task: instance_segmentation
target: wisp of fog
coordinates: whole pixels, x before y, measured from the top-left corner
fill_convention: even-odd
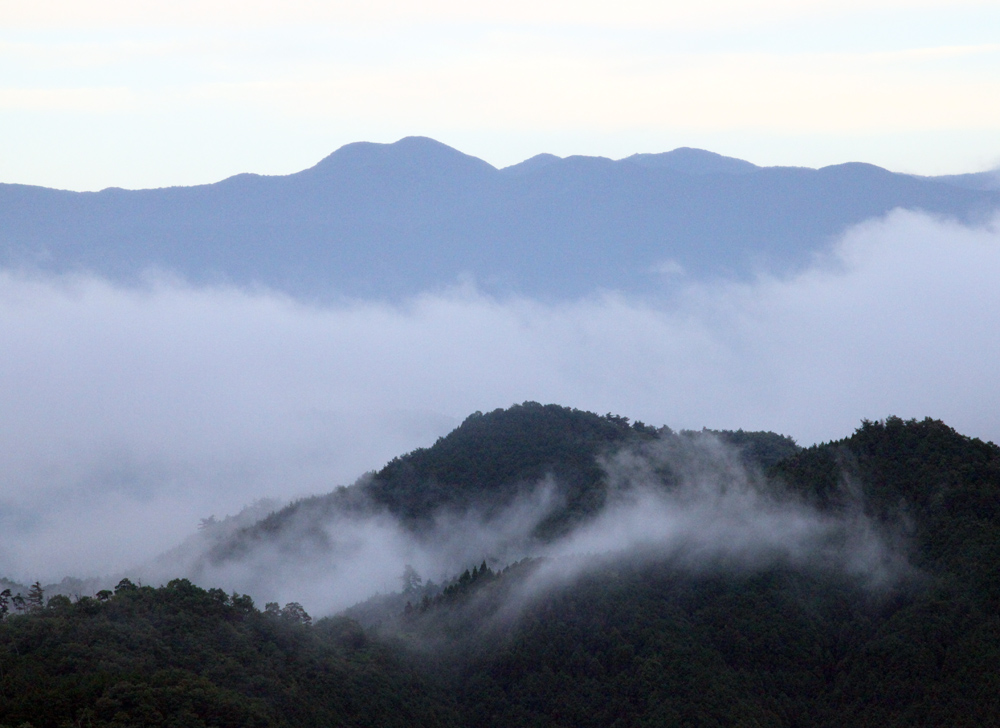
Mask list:
[[[899,531],[884,529],[866,516],[862,499],[845,474],[843,487],[846,506],[824,512],[809,503],[805,495],[787,490],[781,482],[768,481],[761,472],[745,463],[737,449],[710,433],[696,432],[621,450],[604,462],[610,493],[609,502],[599,516],[548,549],[552,556],[577,556],[583,554],[616,554],[659,559],[668,558],[676,565],[694,571],[717,568],[756,569],[778,564],[801,568],[835,570],[854,576],[873,587],[884,586],[908,571],[905,550],[898,547]],[[676,483],[665,488],[661,471],[673,472]]]
[[[662,300],[638,299],[610,293],[559,303],[486,297],[467,284],[395,305],[366,301],[333,306],[310,305],[267,291],[193,286],[154,276],[143,286],[125,287],[86,275],[44,276],[15,271],[0,271],[0,574],[24,580],[119,573],[163,554],[194,532],[201,518],[233,514],[261,498],[288,499],[329,491],[413,448],[430,444],[471,412],[532,400],[620,414],[676,428],[763,429],[789,434],[803,444],[849,435],[863,418],[936,416],[966,434],[997,440],[998,381],[992,371],[1000,353],[1000,234],[995,223],[973,228],[905,211],[852,229],[809,268],[782,279],[763,275],[750,282],[697,282],[674,275]],[[795,536],[795,508],[762,502],[747,530],[784,534],[775,548]],[[358,591],[396,588],[399,562],[358,570]],[[740,508],[724,499],[698,516],[730,513],[699,528],[687,527],[692,536],[735,528]],[[615,531],[643,530],[610,525],[578,536],[603,549]],[[824,531],[814,529],[809,538],[821,544]],[[639,517],[655,508],[621,511]],[[381,540],[392,544],[395,524]]]

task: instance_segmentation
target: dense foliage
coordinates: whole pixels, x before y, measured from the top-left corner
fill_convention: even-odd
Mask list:
[[[997,667],[1000,656],[1000,620],[958,592],[911,583],[890,593],[874,593],[839,575],[777,567],[754,572],[690,572],[667,563],[629,562],[588,570],[569,588],[555,589],[533,600],[514,619],[504,610],[531,580],[523,575],[482,580],[482,588],[405,611],[398,630],[418,656],[458,698],[465,726],[660,726],[683,725],[836,726],[979,726],[992,724],[1000,706]]]
[[[375,475],[368,487],[373,499],[407,521],[429,518],[442,507],[461,508],[481,503],[494,508],[506,506],[524,490],[533,488],[547,476],[557,483],[566,500],[566,507],[559,512],[555,522],[561,524],[599,510],[604,501],[604,475],[596,457],[627,442],[655,437],[657,431],[640,423],[630,426],[628,419],[611,415],[602,416],[558,406],[529,402],[503,410],[473,414],[456,429],[433,446],[393,460]]]
[[[793,454],[773,467],[772,474],[831,513],[863,508],[896,537],[915,568],[878,589],[832,570],[795,568],[777,563],[761,569],[707,568],[697,573],[669,561],[608,558],[571,580],[572,588],[552,587],[528,603],[516,619],[498,619],[518,590],[517,579],[530,586],[524,570],[485,579],[476,591],[468,581],[460,593],[406,613],[399,629],[417,649],[439,634],[449,634],[449,664],[464,666],[447,674],[468,726],[653,726],[678,725],[841,726],[978,726],[995,724],[1000,711],[1000,620],[997,581],[1000,547],[1000,447],[962,436],[940,422],[889,420],[866,423],[850,438]],[[576,569],[573,563],[553,563],[549,570]]]
[[[830,515],[865,512],[909,563],[891,582],[873,586],[836,569],[773,562],[756,569],[716,565],[697,570],[669,558],[630,558],[613,554],[586,562],[566,560],[545,563],[546,578],[536,578],[537,561],[496,573],[484,566],[466,573],[436,596],[413,601],[396,621],[383,619],[381,632],[399,636],[457,698],[465,726],[653,726],[678,725],[841,726],[977,726],[994,724],[1000,711],[1000,593],[996,577],[1000,553],[1000,447],[962,436],[941,422],[889,420],[865,423],[848,439],[799,451],[797,447],[772,466],[770,475]]]
[[[823,508],[839,508],[858,502],[877,520],[895,526],[904,536],[914,565],[976,598],[995,613],[1000,607],[1000,456],[1000,446],[961,435],[942,422],[929,419],[918,421],[891,417],[882,422],[864,422],[851,438],[806,449],[775,466],[773,475],[785,479]]]
[[[607,498],[607,478],[600,459],[622,448],[650,442],[658,438],[686,437],[698,433],[677,433],[612,414],[601,415],[551,404],[528,402],[505,409],[470,415],[460,426],[428,448],[422,448],[395,458],[379,471],[369,474],[351,487],[342,487],[327,495],[301,499],[224,542],[214,551],[218,560],[239,556],[255,543],[273,540],[294,529],[298,540],[307,540],[311,547],[323,548],[326,537],[322,524],[333,515],[347,512],[364,513],[385,509],[411,529],[419,530],[442,510],[460,511],[474,506],[486,514],[504,507],[548,478],[560,492],[564,505],[539,526],[538,535],[544,538],[559,535],[600,510]],[[766,468],[800,449],[791,438],[768,432],[738,431],[706,431],[739,450],[748,466]]]
[[[324,619],[312,626],[302,607],[293,603],[279,610],[276,604],[258,612],[249,597],[198,588],[185,580],[176,580],[162,588],[136,587],[125,580],[116,590],[74,602],[63,596],[53,597],[45,608],[38,606],[8,617],[0,626],[0,725],[19,726],[232,726],[445,726],[455,724],[448,702],[384,646],[372,642],[356,624],[343,618]]]

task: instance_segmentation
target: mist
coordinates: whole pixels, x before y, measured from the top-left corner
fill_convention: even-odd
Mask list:
[[[506,564],[529,555],[548,553],[550,549],[533,536],[532,531],[560,503],[554,483],[545,481],[499,513],[487,515],[475,508],[460,512],[440,509],[433,523],[416,533],[382,508],[362,513],[345,509],[326,514],[302,509],[279,532],[271,533],[266,541],[252,540],[248,547],[220,556],[218,547],[228,545],[235,529],[224,523],[193,536],[178,549],[134,572],[149,583],[162,583],[181,573],[200,583],[252,595],[258,602],[301,602],[314,614],[332,614],[375,595],[400,591],[402,571],[409,564],[428,580],[440,583],[483,560]],[[248,519],[236,517],[236,526]]]
[[[913,213],[898,212],[850,231],[807,269],[784,279],[763,275],[749,283],[691,281],[665,261],[664,292],[658,299],[634,299],[607,292],[563,303],[485,297],[469,281],[395,305],[366,301],[319,307],[264,290],[198,287],[152,273],[143,286],[127,288],[85,275],[51,277],[10,270],[0,272],[0,575],[29,580],[119,573],[153,559],[194,533],[201,518],[235,514],[261,497],[284,501],[333,489],[415,447],[429,445],[472,412],[533,400],[626,415],[658,426],[775,430],[806,444],[849,435],[863,418],[932,416],[971,436],[1000,440],[996,414],[1000,384],[992,370],[1000,352],[1000,236],[996,221],[975,229]],[[394,556],[355,576],[359,592],[398,588],[398,557],[422,558],[408,542],[393,545],[395,525],[382,523],[387,533],[370,541]],[[772,514],[782,526],[794,530],[794,518],[779,509]],[[614,529],[588,535],[601,549]],[[331,599],[316,586],[315,603]]]
[[[714,569],[754,570],[778,564],[804,569],[838,571],[876,589],[889,584],[909,572],[904,524],[879,525],[867,516],[860,488],[845,473],[841,488],[846,507],[821,512],[803,497],[744,463],[739,451],[710,433],[686,433],[679,438],[662,439],[618,452],[604,463],[610,489],[610,500],[598,517],[553,545],[547,554],[557,557],[602,554],[669,560],[679,567],[695,572]],[[676,484],[665,488],[660,472],[673,472]],[[557,571],[565,576],[566,568],[557,565]]]

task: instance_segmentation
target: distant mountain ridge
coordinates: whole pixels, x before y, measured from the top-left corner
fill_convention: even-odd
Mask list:
[[[1000,168],[988,171],[975,173],[952,175],[924,178],[942,182],[955,186],[973,190],[1000,191]]]
[[[682,147],[668,152],[657,154],[634,154],[622,160],[650,168],[670,169],[691,174],[747,174],[762,168],[746,161],[695,148]]]
[[[1000,207],[1000,192],[975,175],[934,179],[893,173],[871,165],[852,163],[818,169],[767,167],[697,149],[683,148],[660,154],[637,154],[618,161],[596,157],[540,155],[502,170],[429,138],[409,137],[392,144],[356,143],[344,146],[309,169],[286,176],[237,175],[215,184],[134,191],[116,189],[79,193],[13,184],[0,184],[0,265],[47,271],[84,271],[133,282],[151,270],[167,271],[194,282],[265,286],[306,298],[372,297],[390,299],[449,286],[469,275],[484,291],[554,298],[574,297],[605,289],[641,294],[662,289],[665,271],[683,271],[691,277],[746,276],[760,270],[787,271],[802,265],[848,227],[897,208],[916,209],[965,221],[983,219]]]

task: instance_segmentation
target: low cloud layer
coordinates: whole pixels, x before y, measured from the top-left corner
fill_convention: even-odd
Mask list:
[[[662,301],[632,300],[611,294],[560,304],[487,298],[468,287],[421,297],[401,307],[364,302],[336,307],[313,307],[264,291],[190,287],[161,279],[131,290],[86,277],[35,278],[14,272],[0,272],[0,574],[26,579],[112,573],[163,552],[194,531],[200,518],[231,513],[263,496],[284,499],[331,490],[404,451],[433,442],[471,412],[533,400],[621,414],[670,427],[768,429],[791,435],[804,444],[849,435],[862,418],[935,416],[969,435],[999,440],[1000,385],[992,371],[1000,353],[1000,233],[995,225],[972,229],[910,213],[897,213],[849,232],[830,255],[796,276],[747,283],[690,283],[675,275]]]

